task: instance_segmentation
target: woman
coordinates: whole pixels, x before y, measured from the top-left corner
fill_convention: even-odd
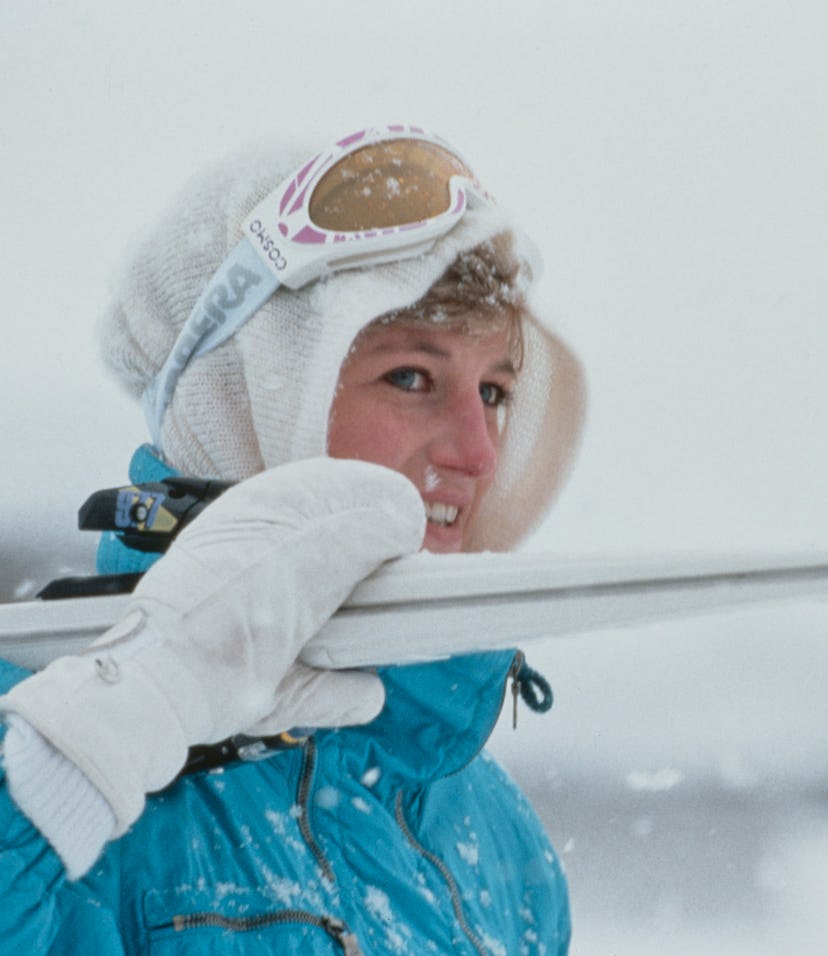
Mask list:
[[[527,243],[449,146],[413,127],[356,133],[313,159],[268,150],[232,160],[191,185],[137,252],[104,327],[105,356],[124,384],[144,400],[155,446],[138,449],[130,470],[133,482],[178,472],[240,481],[188,527],[137,587],[126,616],[93,648],[19,682],[0,702],[6,717],[5,759],[8,789],[2,793],[3,939],[26,952],[565,953],[570,939],[567,893],[559,863],[527,801],[483,749],[520,657],[498,652],[370,673],[314,672],[296,661],[299,652],[361,579],[386,560],[415,552],[508,550],[537,523],[564,476],[580,423],[582,387],[578,363],[529,310],[526,298],[534,267]],[[259,761],[231,760],[209,773],[186,755],[213,758],[241,732],[246,742],[282,735],[282,749]],[[144,569],[144,556],[106,538],[98,558],[102,571]]]

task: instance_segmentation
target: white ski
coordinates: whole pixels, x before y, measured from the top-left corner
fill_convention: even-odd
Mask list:
[[[786,559],[724,556],[686,558],[676,557],[651,561],[604,563],[565,560],[537,554],[419,555],[390,563],[360,585],[302,653],[302,659],[312,665],[333,669],[410,663],[474,652],[520,646],[535,641],[766,601],[828,597],[828,556]],[[128,595],[14,603],[0,606],[0,656],[33,670],[60,655],[79,651],[112,625],[122,613],[129,599]]]

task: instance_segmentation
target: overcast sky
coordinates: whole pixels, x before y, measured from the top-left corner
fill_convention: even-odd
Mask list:
[[[408,119],[440,132],[464,150],[499,200],[517,210],[546,256],[540,304],[584,359],[591,387],[588,427],[573,479],[534,546],[569,551],[630,553],[682,549],[828,549],[828,377],[826,230],[828,226],[827,15],[822,2],[671,2],[667,0],[490,3],[479,0],[389,2],[123,2],[2,3],[0,38],[0,193],[5,343],[0,353],[5,527],[22,511],[31,524],[48,506],[70,514],[93,488],[122,482],[129,453],[146,435],[140,414],[103,375],[97,359],[93,327],[130,236],[152,220],[181,182],[204,161],[250,141],[301,128],[325,138],[377,121]]]

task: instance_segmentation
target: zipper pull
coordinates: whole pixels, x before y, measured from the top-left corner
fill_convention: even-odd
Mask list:
[[[511,679],[511,688],[513,707],[512,720],[513,730],[517,730],[518,712],[518,700],[521,690],[520,672],[523,666],[525,660],[525,656],[522,651],[517,651],[510,668],[509,675]]]
[[[513,729],[517,728],[518,695],[520,696],[529,708],[536,713],[542,713],[548,711],[553,703],[553,693],[549,684],[543,676],[525,664],[525,655],[519,650],[515,656],[509,671],[513,701]]]
[[[328,933],[341,947],[345,956],[364,956],[363,952],[356,937],[342,920],[331,917],[323,917],[323,926]]]

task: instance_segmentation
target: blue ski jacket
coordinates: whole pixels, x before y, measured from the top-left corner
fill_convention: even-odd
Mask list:
[[[531,806],[509,776],[483,748],[498,716],[516,655],[508,650],[380,671],[388,695],[382,714],[366,727],[318,731],[303,744],[252,762],[237,762],[182,777],[162,792],[149,797],[144,813],[128,833],[110,845],[83,880],[67,881],[59,858],[16,807],[0,779],[0,950],[4,954],[67,956],[78,954],[176,956],[214,954],[342,954],[372,956],[439,953],[481,956],[561,956],[568,951],[570,920],[566,882],[559,862]],[[22,669],[0,661],[0,693],[27,675]]]
[[[110,844],[97,865],[79,882],[66,881],[59,859],[16,808],[4,788],[0,792],[0,936],[3,953],[182,956],[212,953],[346,954],[446,954],[554,956],[567,953],[570,925],[566,885],[559,862],[529,803],[495,760],[481,749],[497,717],[512,659],[508,651],[383,670],[388,702],[382,714],[366,727],[317,732],[305,745],[256,762],[239,762],[181,778],[165,791],[149,798],[144,814],[125,837]],[[5,664],[2,691],[25,673]]]

